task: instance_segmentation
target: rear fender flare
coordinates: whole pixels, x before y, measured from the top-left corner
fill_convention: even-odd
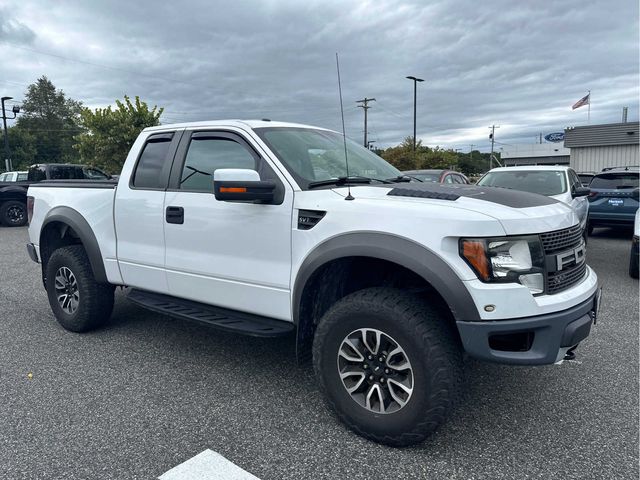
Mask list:
[[[48,212],[42,224],[40,236],[40,244],[42,247],[42,233],[47,225],[54,222],[57,222],[73,230],[81,241],[87,254],[96,281],[102,283],[108,283],[102,255],[95,234],[86,220],[79,212],[69,207],[64,206],[60,206],[52,209]],[[43,263],[43,269],[46,267]]]

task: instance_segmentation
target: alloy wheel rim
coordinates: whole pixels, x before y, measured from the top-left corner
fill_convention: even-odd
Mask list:
[[[7,216],[9,220],[13,223],[18,223],[23,220],[24,216],[24,211],[21,207],[17,206],[13,206],[7,209]]]
[[[370,328],[362,328],[353,331],[344,338],[338,351],[337,360],[338,373],[345,389],[352,399],[362,407],[374,413],[383,414],[395,413],[407,405],[412,395],[414,387],[414,378],[412,366],[406,353],[399,343],[389,335],[379,330]]]
[[[57,270],[54,281],[55,283],[56,298],[63,311],[68,314],[73,314],[77,309],[79,305],[79,292],[77,280],[72,271],[67,267],[61,267]]]

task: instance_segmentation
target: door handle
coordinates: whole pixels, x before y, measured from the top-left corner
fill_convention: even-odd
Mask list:
[[[173,224],[184,224],[184,211],[183,207],[173,206],[168,206],[166,209],[166,222]]]

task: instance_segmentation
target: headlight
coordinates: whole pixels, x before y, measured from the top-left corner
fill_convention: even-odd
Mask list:
[[[534,294],[544,293],[544,256],[542,246],[538,236],[523,236],[521,237],[483,238],[469,239],[465,238],[460,240],[460,254],[475,272],[480,280],[487,282],[512,283],[519,283],[527,287]]]

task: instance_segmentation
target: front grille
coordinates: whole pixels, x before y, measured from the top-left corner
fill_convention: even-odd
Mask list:
[[[577,247],[581,244],[583,232],[579,224],[569,228],[546,233],[540,235],[545,253],[547,255]]]
[[[564,290],[579,282],[585,275],[587,266],[586,261],[582,261],[581,263],[572,267],[571,268],[555,272],[548,273],[547,280],[547,285],[546,294],[554,294]]]
[[[556,255],[568,252],[579,247],[583,244],[583,231],[579,224],[569,228],[540,234],[544,250],[546,257],[553,257],[553,264],[555,265]],[[548,271],[546,281],[546,294],[553,294],[558,293],[569,288],[582,280],[586,272],[586,259],[584,256],[579,263],[565,265],[563,269],[558,271]]]

